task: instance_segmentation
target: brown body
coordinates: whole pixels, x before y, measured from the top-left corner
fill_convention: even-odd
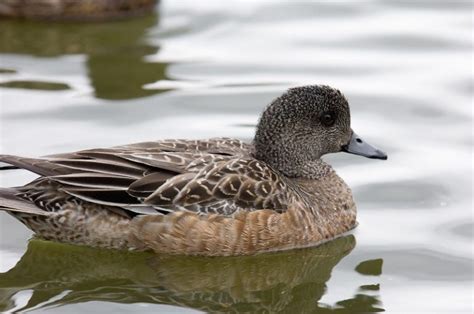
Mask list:
[[[218,215],[202,216],[192,213],[182,212],[168,216],[151,216],[143,217],[132,222],[133,233],[138,239],[138,243],[144,243],[147,248],[151,248],[157,252],[171,253],[180,252],[187,254],[212,255],[241,255],[254,254],[260,252],[282,250],[316,245],[349,231],[356,226],[356,210],[349,189],[334,173],[319,182],[300,182],[304,188],[320,195],[313,195],[314,204],[320,204],[313,210],[305,207],[295,199],[293,204],[283,213],[276,213],[272,210],[262,210],[250,212],[242,211],[231,217],[222,217]],[[333,197],[337,198],[337,203],[330,199]],[[331,192],[324,188],[331,188]]]
[[[273,210],[239,211],[228,217],[217,214],[205,215],[187,211],[179,211],[165,215],[140,215],[132,218],[100,205],[78,201],[70,201],[59,211],[46,215],[34,215],[15,212],[10,212],[18,218],[41,238],[54,241],[106,248],[141,250],[152,250],[159,253],[196,255],[244,255],[316,245],[336,237],[356,227],[356,208],[349,188],[333,170],[328,175],[318,180],[299,179],[294,182],[315,207],[310,208],[295,196],[293,202],[285,212],[277,213]]]

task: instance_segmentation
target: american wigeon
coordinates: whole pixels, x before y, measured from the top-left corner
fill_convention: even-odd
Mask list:
[[[16,167],[29,170],[40,175],[38,179],[22,187],[0,189],[0,208],[7,211],[44,239],[108,248],[144,250],[175,254],[206,255],[239,255],[309,246],[321,243],[340,235],[356,226],[356,208],[350,189],[328,164],[321,160],[321,155],[343,151],[372,158],[387,159],[386,154],[366,143],[351,130],[348,102],[341,92],[328,86],[305,86],[291,89],[273,101],[261,115],[252,145],[229,137],[204,140],[163,140],[106,148],[93,149],[39,158],[27,158],[0,154],[0,160]]]

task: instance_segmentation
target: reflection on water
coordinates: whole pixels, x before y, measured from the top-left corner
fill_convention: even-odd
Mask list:
[[[71,23],[51,23],[28,21],[22,21],[6,19],[0,20],[0,53],[26,54],[35,56],[52,58],[57,56],[82,54],[87,57],[86,66],[87,64],[89,78],[97,98],[116,100],[143,97],[166,91],[162,89],[143,89],[144,85],[166,78],[166,69],[169,63],[157,62],[147,62],[143,57],[158,53],[159,47],[150,45],[144,38],[148,29],[158,24],[158,17],[157,13],[144,18],[104,23],[79,24]],[[69,88],[63,84],[60,89],[54,83],[38,82],[20,82],[13,80],[0,84],[4,87],[32,89],[56,90]]]
[[[45,82],[33,81],[26,81],[14,80],[12,81],[8,81],[4,83],[0,83],[0,87],[23,88],[27,89],[48,90],[66,90],[71,88],[66,84],[62,83]]]
[[[11,69],[0,68],[0,74],[11,74],[16,73],[16,71]]]
[[[381,275],[382,271],[383,259],[372,259],[374,260],[369,260],[359,263],[355,269],[358,273],[366,275]]]
[[[249,257],[211,258],[164,256],[142,253],[132,253],[72,246],[36,240],[31,241],[26,252],[14,268],[0,275],[0,310],[21,310],[55,307],[61,305],[93,301],[110,301],[122,303],[137,303],[141,302],[178,305],[211,312],[279,312],[312,313],[318,310],[342,312],[349,311],[371,312],[381,310],[379,296],[363,292],[369,290],[378,290],[375,285],[362,285],[354,298],[339,301],[332,305],[323,304],[318,302],[326,289],[326,284],[335,265],[354,248],[355,241],[353,236],[347,236],[316,248]],[[24,305],[17,304],[16,296],[27,290],[32,292]],[[365,269],[380,269],[380,262],[367,261],[363,263]]]

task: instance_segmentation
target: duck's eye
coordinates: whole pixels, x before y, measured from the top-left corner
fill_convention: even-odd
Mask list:
[[[325,112],[321,117],[321,121],[324,126],[329,127],[333,126],[336,120],[335,114],[332,112]]]

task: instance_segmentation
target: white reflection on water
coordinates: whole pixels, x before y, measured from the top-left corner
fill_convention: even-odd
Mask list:
[[[143,62],[167,64],[165,78],[142,86],[147,90],[174,89],[166,93],[135,99],[115,101],[96,98],[86,53],[69,54],[65,52],[53,57],[36,57],[24,52],[1,54],[0,67],[18,71],[0,75],[0,83],[12,80],[30,80],[60,82],[69,85],[71,89],[63,91],[42,91],[1,88],[0,152],[33,156],[97,146],[105,146],[160,138],[232,136],[250,140],[259,113],[268,102],[286,88],[294,85],[322,83],[341,88],[351,103],[353,128],[369,141],[389,151],[389,160],[385,162],[363,160],[348,156],[328,156],[337,166],[338,172],[353,188],[359,207],[359,226],[356,231],[357,247],[335,269],[322,302],[330,304],[354,293],[353,289],[357,284],[346,286],[346,281],[366,283],[353,269],[362,260],[384,257],[384,273],[373,281],[380,283],[383,306],[390,311],[469,311],[472,290],[472,235],[454,230],[472,228],[472,4],[468,1],[420,1],[408,2],[384,1],[325,3],[320,2],[288,3],[261,1],[226,2],[200,1],[198,7],[191,1],[162,1],[159,24],[144,30],[143,40],[161,49],[142,58]],[[12,264],[10,256],[21,256],[30,233],[4,214],[0,214],[2,263]],[[27,182],[25,178],[9,172],[0,175],[1,185],[6,186]],[[406,298],[416,293],[418,298]]]

